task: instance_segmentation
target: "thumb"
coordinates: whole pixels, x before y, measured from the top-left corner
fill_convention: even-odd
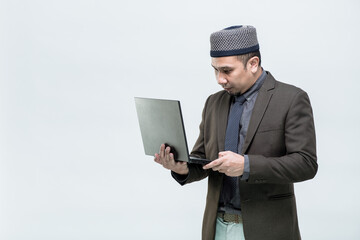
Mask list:
[[[224,156],[226,152],[224,151],[222,151],[218,153],[218,158],[220,158]]]

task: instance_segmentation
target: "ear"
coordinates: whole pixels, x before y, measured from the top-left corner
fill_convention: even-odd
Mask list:
[[[254,75],[258,70],[259,66],[259,58],[256,56],[253,57],[248,60],[247,67]]]

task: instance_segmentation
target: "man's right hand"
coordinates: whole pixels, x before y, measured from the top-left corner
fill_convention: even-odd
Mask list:
[[[170,170],[178,174],[183,175],[187,175],[189,172],[188,165],[187,167],[187,162],[181,162],[183,161],[176,162],[174,159],[174,155],[169,151],[171,150],[169,146],[165,148],[165,144],[160,145],[160,152],[155,154],[154,161],[160,164],[165,168]]]

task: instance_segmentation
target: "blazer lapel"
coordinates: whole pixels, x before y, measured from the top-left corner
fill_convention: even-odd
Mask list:
[[[247,133],[243,147],[241,152],[244,154],[247,150],[253,138],[262,119],[273,94],[271,90],[275,88],[275,80],[272,75],[268,72],[267,71],[267,76],[262,86],[259,91],[254,107],[252,113]]]

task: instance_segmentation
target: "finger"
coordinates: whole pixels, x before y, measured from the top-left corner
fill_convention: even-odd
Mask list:
[[[162,164],[160,160],[160,158],[159,154],[156,153],[154,157],[154,161],[157,163]]]
[[[225,151],[221,151],[223,152],[219,152],[218,155],[219,158],[223,157],[226,153]]]
[[[184,168],[185,165],[187,168],[187,162],[183,161],[175,161],[175,159],[173,163],[177,169]]]
[[[218,165],[212,168],[214,171],[218,171],[222,173],[226,172],[227,170],[228,169],[224,168],[223,164],[219,164],[221,165]]]
[[[204,170],[208,169],[213,168],[222,164],[222,159],[220,158],[217,159],[208,164],[204,166],[203,165],[203,169],[206,169]]]
[[[172,162],[174,161],[174,157],[173,153],[169,153],[169,161]]]
[[[181,161],[176,161],[173,157],[174,163],[174,164],[178,166],[185,165],[187,164],[187,162]]]
[[[166,147],[165,150],[165,161],[169,162],[170,160],[170,147]]]
[[[229,157],[231,153],[232,154],[235,152],[229,151],[223,151],[218,153],[219,157],[220,158],[225,157]]]
[[[183,165],[187,165],[187,162],[183,161],[179,161],[178,164]]]
[[[160,152],[160,157],[161,159],[165,157],[165,144],[161,144],[160,147],[160,151],[159,154]]]
[[[175,169],[183,170],[188,169],[187,162],[183,161],[174,161]]]

